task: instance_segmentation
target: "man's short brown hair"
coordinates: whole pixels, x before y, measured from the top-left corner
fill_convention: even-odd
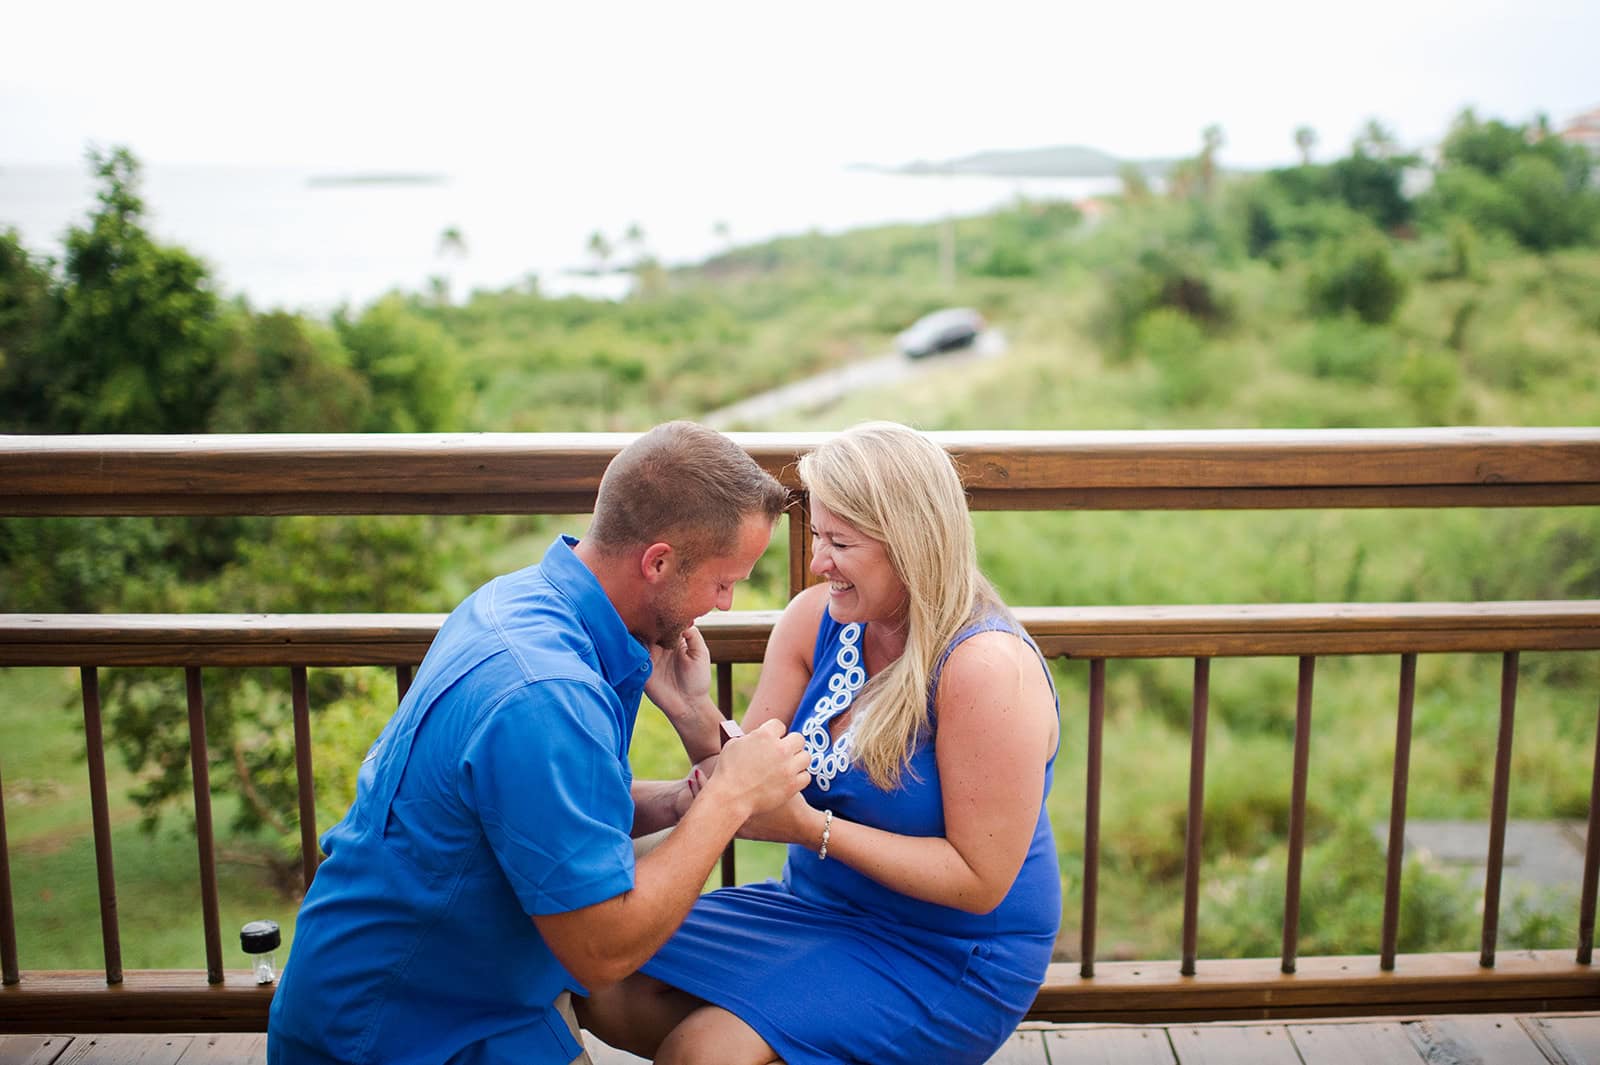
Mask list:
[[[587,538],[603,551],[615,552],[659,542],[670,543],[691,565],[702,558],[732,552],[745,519],[758,514],[774,522],[787,504],[787,492],[778,481],[762,469],[743,449],[721,433],[687,420],[660,424],[625,447],[608,466],[601,483]]]

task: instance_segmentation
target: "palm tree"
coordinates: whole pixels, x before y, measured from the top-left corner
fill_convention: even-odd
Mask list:
[[[1166,175],[1166,188],[1168,197],[1173,200],[1186,200],[1192,197],[1200,185],[1200,165],[1198,159],[1181,159],[1172,165]]]
[[[1392,132],[1377,119],[1369,119],[1356,139],[1354,147],[1358,153],[1381,159],[1389,159],[1399,154],[1399,145]]]
[[[1121,183],[1123,200],[1129,203],[1141,203],[1149,200],[1151,193],[1150,185],[1147,175],[1138,165],[1131,163],[1123,163],[1118,169],[1118,177]]]
[[[467,256],[467,246],[460,228],[452,225],[447,227],[441,232],[438,243],[437,254],[440,257],[451,254],[463,257]]]
[[[1311,166],[1311,153],[1317,141],[1317,134],[1311,126],[1301,125],[1294,130],[1294,141],[1301,155],[1301,166]]]
[[[1221,125],[1213,123],[1207,126],[1203,132],[1203,146],[1197,161],[1199,182],[1202,195],[1209,196],[1213,188],[1217,172],[1217,154],[1224,142],[1224,135]]]
[[[646,257],[646,237],[643,229],[639,222],[633,221],[628,227],[623,236],[623,242],[632,249],[633,256],[636,262],[642,262]]]
[[[610,242],[600,230],[595,230],[591,234],[587,243],[588,252],[595,260],[599,271],[605,270],[613,252]]]

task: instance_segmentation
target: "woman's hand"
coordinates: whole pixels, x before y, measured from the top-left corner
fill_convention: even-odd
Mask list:
[[[688,775],[682,781],[682,788],[674,797],[673,809],[676,816],[680,820],[701,790],[714,772],[719,756],[711,755],[695,764]]]
[[[796,794],[785,803],[765,813],[756,815],[747,820],[738,833],[739,838],[780,843],[797,843],[814,847],[820,844],[823,814],[809,805],[801,794]]]

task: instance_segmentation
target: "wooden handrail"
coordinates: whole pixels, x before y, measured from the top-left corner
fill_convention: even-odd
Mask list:
[[[1600,428],[1462,429],[1128,432],[952,432],[931,434],[955,456],[977,509],[1234,509],[1320,507],[1600,505]],[[605,466],[632,434],[332,434],[269,436],[0,436],[0,516],[46,515],[579,513],[590,510]],[[797,488],[794,463],[826,434],[731,434],[784,483]]]
[[[1600,600],[1464,603],[1291,604],[1135,607],[1025,607],[1016,613],[1047,656],[1085,658],[1214,657],[1600,649]],[[0,666],[323,666],[402,665],[420,662],[445,616],[440,614],[299,615],[164,615],[0,614]],[[699,623],[715,662],[759,663],[778,611],[734,611],[710,615]]]

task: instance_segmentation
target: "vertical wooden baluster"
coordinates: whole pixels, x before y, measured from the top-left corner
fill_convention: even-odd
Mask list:
[[[413,677],[413,668],[409,663],[395,666],[397,689],[397,703],[403,701],[410,688]]]
[[[219,984],[224,981],[209,774],[209,764],[201,673],[199,667],[186,667],[186,679],[196,830],[201,886],[208,983]]]
[[[1196,970],[1198,903],[1202,842],[1206,730],[1208,714],[1210,658],[1195,658],[1194,669],[1191,737],[1191,753],[1186,835],[1185,883],[1181,974],[1193,976]]]
[[[809,568],[812,553],[811,530],[809,519],[808,501],[805,493],[795,492],[788,508],[789,534],[788,554],[789,558],[789,590],[791,598],[809,585],[813,580]]]
[[[733,666],[731,662],[718,662],[717,667],[717,694],[718,706],[724,718],[731,720],[733,716]],[[723,855],[721,863],[722,886],[726,887],[736,885],[735,852],[735,841],[730,841]]]
[[[1097,890],[1098,886],[1105,674],[1105,659],[1091,659],[1089,666],[1089,703],[1086,768],[1085,830],[1080,973],[1083,978],[1091,978],[1094,974],[1097,922]]]
[[[1577,962],[1584,965],[1591,965],[1595,931],[1597,880],[1600,880],[1600,714],[1597,714],[1596,746],[1586,838],[1586,857],[1581,892]]]
[[[1484,900],[1484,916],[1480,965],[1487,968],[1494,966],[1497,935],[1505,835],[1507,818],[1514,718],[1519,654],[1508,651],[1503,657],[1499,729],[1497,743]]]
[[[314,793],[313,756],[310,726],[307,668],[302,665],[290,668],[291,680],[294,736],[303,881],[305,889],[309,890],[321,857],[318,845]]]
[[[1417,657],[1414,652],[1401,655],[1401,671],[1399,689],[1383,916],[1380,967],[1383,972],[1395,969],[1400,895],[1402,880],[1407,799]]]
[[[20,974],[15,933],[15,915],[9,861],[9,854],[4,811],[3,780],[0,780],[0,982],[4,985],[14,985],[20,982]]]
[[[1305,813],[1309,766],[1309,753],[1315,656],[1301,656],[1299,660],[1291,804],[1281,970],[1285,975],[1296,972],[1301,895],[1301,879],[1305,831]]]
[[[108,984],[121,984],[123,979],[117,904],[104,753],[101,710],[97,669],[83,666],[80,670],[85,726],[85,736],[97,870],[106,978]]]

